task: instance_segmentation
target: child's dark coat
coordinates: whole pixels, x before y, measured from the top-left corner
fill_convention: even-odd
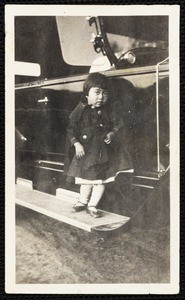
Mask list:
[[[117,172],[132,168],[132,164],[130,156],[126,148],[128,141],[126,137],[123,121],[119,116],[120,114],[115,107],[106,104],[100,108],[94,108],[81,102],[80,102],[73,112],[69,115],[69,125],[67,133],[67,151],[65,159],[65,174],[69,177],[79,177],[91,180],[102,179],[104,180],[110,177],[115,176]],[[77,159],[75,154],[70,162],[69,152],[74,149],[73,145],[77,141],[81,143],[85,150],[85,154],[81,159]],[[107,145],[103,140],[108,132],[114,132],[114,137],[111,143]]]

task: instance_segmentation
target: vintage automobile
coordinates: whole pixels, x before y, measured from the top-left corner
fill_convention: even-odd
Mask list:
[[[41,72],[39,75],[31,74],[24,75],[24,66],[15,78],[15,115],[16,137],[16,178],[24,178],[32,181],[34,189],[54,195],[57,188],[61,187],[68,190],[78,191],[78,186],[66,184],[64,173],[64,163],[66,132],[70,112],[75,108],[81,97],[83,83],[89,72],[101,72],[109,76],[112,87],[112,99],[119,101],[128,135],[127,143],[134,163],[134,174],[128,175],[120,174],[115,182],[107,185],[106,191],[101,203],[102,208],[114,212],[125,213],[131,216],[133,220],[141,218],[139,212],[144,209],[145,222],[163,222],[169,222],[169,88],[168,43],[168,16],[103,17],[82,17],[16,16],[15,21],[15,60],[22,63],[26,62],[31,64],[39,64]],[[161,218],[163,211],[168,211],[167,217]],[[153,212],[159,211],[157,215]]]

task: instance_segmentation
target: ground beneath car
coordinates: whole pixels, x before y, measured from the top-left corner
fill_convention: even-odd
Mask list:
[[[90,233],[55,220],[23,207],[17,206],[16,211],[16,283],[27,284],[41,283],[52,284],[97,283],[169,283],[170,279],[170,257],[169,226],[152,228],[142,228],[134,226],[124,231],[124,227],[120,230],[105,234],[95,233]]]

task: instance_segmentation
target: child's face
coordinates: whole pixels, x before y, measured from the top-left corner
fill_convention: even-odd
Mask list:
[[[99,87],[93,87],[91,88],[90,89],[87,97],[88,103],[88,105],[92,105],[94,107],[100,107],[104,105],[107,101],[108,97],[108,91]]]

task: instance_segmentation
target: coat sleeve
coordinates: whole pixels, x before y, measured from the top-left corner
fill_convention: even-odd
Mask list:
[[[79,122],[80,118],[85,106],[80,102],[71,114],[70,113],[68,124],[66,142],[65,148],[64,167],[64,176],[66,176],[66,182],[71,183],[69,184],[74,183],[74,178],[67,176],[68,170],[75,153],[74,147],[72,147],[76,141],[77,142],[78,142],[79,132]]]
[[[69,118],[69,122],[67,132],[68,139],[70,143],[71,147],[72,146],[77,142],[78,142],[78,125],[77,123],[79,122],[72,120],[74,119]]]
[[[117,103],[113,103],[115,104],[111,106],[111,111],[110,111],[112,126],[112,132],[115,134],[119,132],[121,130],[123,130],[124,126],[124,124],[122,114],[122,109],[120,107],[119,102],[115,102]]]
[[[85,107],[85,106],[81,101],[70,115],[69,118],[69,122],[67,131],[67,135],[71,145],[72,147],[76,142],[80,141],[78,140],[79,136],[79,121],[81,117],[83,111]]]

